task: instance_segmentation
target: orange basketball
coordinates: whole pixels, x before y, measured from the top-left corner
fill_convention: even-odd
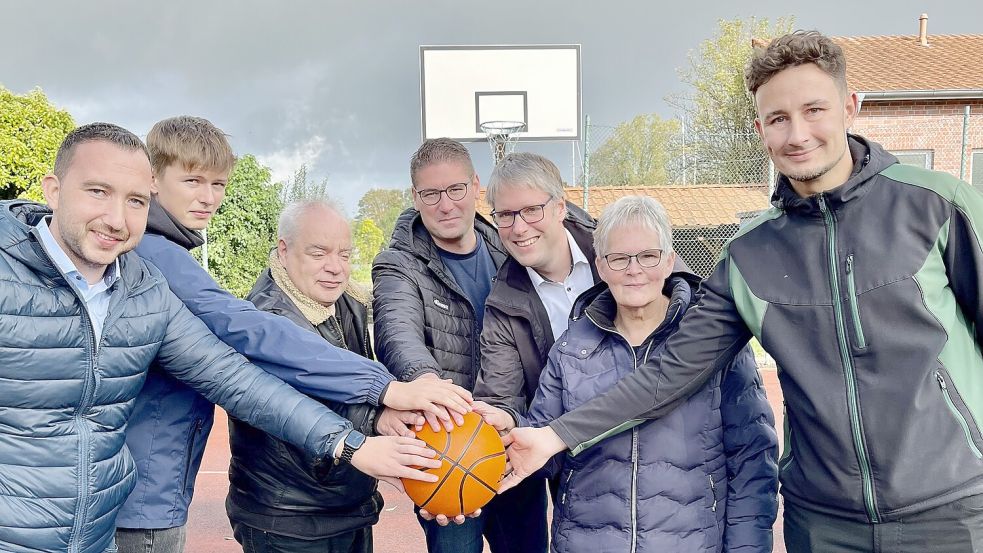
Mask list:
[[[438,453],[436,458],[442,462],[440,468],[423,470],[436,475],[440,479],[434,483],[408,479],[402,480],[406,492],[416,505],[435,515],[440,514],[450,517],[474,512],[489,502],[496,494],[505,470],[506,458],[503,444],[496,430],[484,422],[479,414],[472,412],[464,415],[464,425],[454,428],[449,434],[445,429],[435,433],[428,425],[417,433],[417,438],[422,440]]]

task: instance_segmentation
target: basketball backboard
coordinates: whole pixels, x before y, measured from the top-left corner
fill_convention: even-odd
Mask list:
[[[495,46],[420,46],[421,83],[421,112],[423,139],[447,137],[464,142],[486,141],[486,135],[479,126],[489,121],[513,121],[525,123],[525,129],[516,136],[520,141],[541,140],[580,140],[581,102],[580,45],[499,45]]]

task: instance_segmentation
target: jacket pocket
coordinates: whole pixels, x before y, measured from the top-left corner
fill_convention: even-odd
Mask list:
[[[980,430],[968,408],[946,374],[943,370],[937,370],[936,377],[941,391],[945,401],[950,411],[963,430],[969,446],[976,458],[983,459],[983,453],[976,437],[980,435]]]
[[[200,419],[195,419],[186,444],[184,463],[184,480],[183,487],[185,495],[190,497],[193,492],[193,479],[191,473],[191,466],[197,437],[200,433],[204,422]]]
[[[855,332],[855,338],[857,347],[863,349],[867,347],[867,342],[863,330],[862,322],[860,316],[855,280],[854,259],[853,253],[847,256],[846,269],[850,311],[853,325]]]
[[[793,458],[791,444],[791,426],[786,405],[786,404],[783,400],[783,432],[784,436],[782,454],[778,462],[778,468],[780,473],[786,470],[788,466],[792,464]]]

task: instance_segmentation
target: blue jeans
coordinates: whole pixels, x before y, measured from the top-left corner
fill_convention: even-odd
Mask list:
[[[244,553],[372,553],[373,544],[371,526],[336,536],[306,540],[263,531],[238,522],[233,522],[233,533],[235,538],[243,547]]]
[[[547,553],[548,543],[546,484],[543,478],[528,478],[515,488],[497,497],[482,509],[482,515],[476,518],[469,518],[462,526],[451,523],[442,528],[434,521],[426,521],[418,517],[425,534],[429,553],[481,553],[483,549],[483,536],[487,539],[492,553]]]
[[[186,539],[186,530],[185,525],[173,528],[163,529],[131,529],[117,528],[115,540],[119,553],[183,553]]]

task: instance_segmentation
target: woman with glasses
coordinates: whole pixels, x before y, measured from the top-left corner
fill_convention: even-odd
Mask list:
[[[633,421],[630,432],[615,428],[605,440],[575,456],[558,456],[545,469],[561,479],[553,513],[552,550],[558,553],[637,552],[771,552],[772,528],[777,512],[777,438],[772,417],[751,351],[746,349],[731,361],[731,366],[671,414],[657,421]],[[525,423],[540,427],[606,391],[645,359],[664,355],[664,341],[675,331],[684,313],[694,304],[698,278],[691,273],[675,272],[670,225],[664,208],[650,197],[624,196],[604,210],[594,234],[597,270],[603,282],[581,295],[574,306],[569,327],[553,346]]]

